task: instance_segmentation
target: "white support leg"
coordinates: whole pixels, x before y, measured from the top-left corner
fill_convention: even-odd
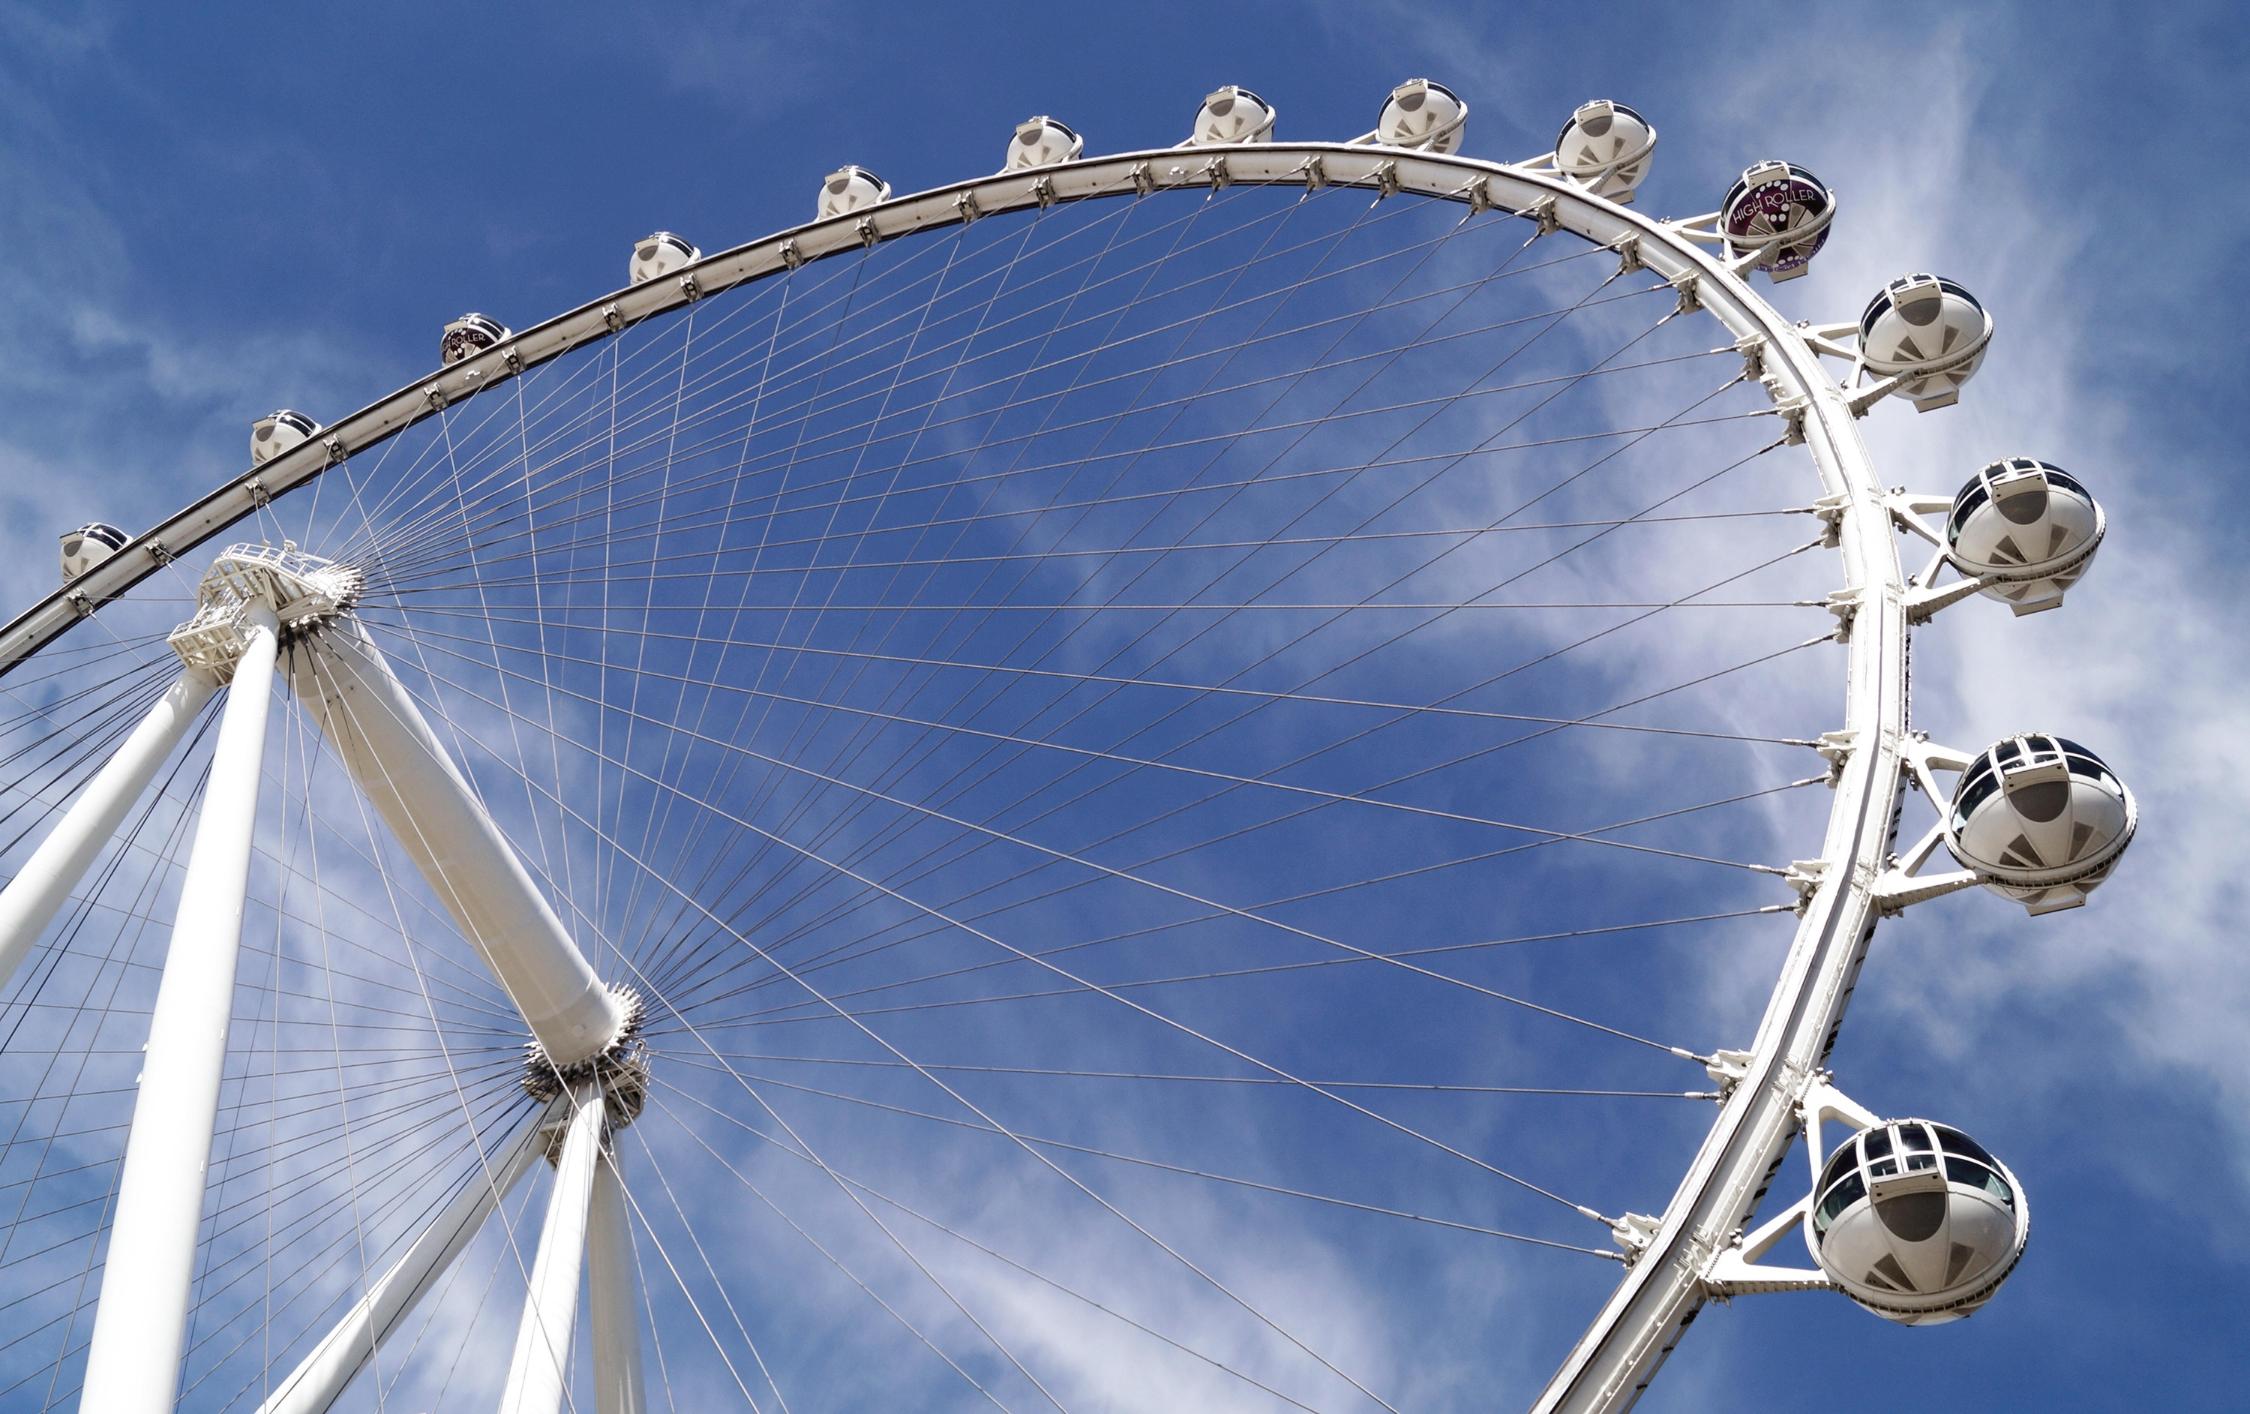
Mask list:
[[[576,1107],[563,1131],[553,1187],[499,1414],[559,1414],[564,1399],[569,1350],[574,1332],[588,1230],[589,1209],[606,1119],[605,1105],[598,1086],[586,1085],[572,1097]]]
[[[292,658],[292,681],[299,699],[314,713],[330,746],[512,998],[550,1060],[560,1068],[591,1057],[616,1037],[621,1019],[617,1000],[601,982],[378,649],[354,619],[332,624]]]
[[[193,668],[186,670],[80,792],[0,896],[0,992],[4,990],[22,962],[155,775],[215,691],[218,683],[210,674]]]
[[[276,623],[273,613],[255,605],[245,617],[244,644],[228,694],[158,993],[119,1184],[80,1407],[84,1414],[163,1414],[173,1408],[233,995],[268,714],[275,679]]]
[[[639,1289],[619,1158],[612,1148],[601,1155],[594,1180],[589,1221],[588,1281],[593,1345],[597,1414],[645,1414],[637,1309],[633,1296]]]
[[[489,1178],[481,1168],[399,1259],[261,1405],[258,1414],[325,1414],[359,1370],[449,1268],[496,1207],[545,1153],[546,1137],[537,1131],[521,1137]]]

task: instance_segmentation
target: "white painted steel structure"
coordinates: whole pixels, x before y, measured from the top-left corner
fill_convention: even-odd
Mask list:
[[[276,619],[263,605],[253,607],[213,756],[213,783],[200,816],[154,1013],[118,1190],[110,1257],[103,1274],[81,1408],[106,1414],[155,1414],[171,1407],[177,1381],[225,1053],[277,647]]]
[[[190,669],[171,686],[77,798],[0,895],[0,988],[6,985],[125,818],[217,689],[217,681],[205,672]]]
[[[416,1307],[490,1217],[494,1209],[546,1155],[548,1146],[543,1124],[526,1133],[491,1173],[480,1167],[414,1241],[407,1252],[373,1284],[367,1293],[278,1386],[259,1408],[259,1414],[325,1414],[385,1340]]]
[[[1646,1385],[1713,1288],[1710,1280],[1801,1128],[1800,1105],[1821,1075],[1879,914],[1909,753],[1906,658],[1910,592],[1896,552],[1894,508],[1853,427],[1882,388],[1854,393],[1822,369],[1825,331],[1805,331],[1773,311],[1746,283],[1758,251],[1729,262],[1692,228],[1629,211],[1554,174],[1460,156],[1354,144],[1262,142],[1128,153],[1000,174],[886,202],[730,249],[592,302],[407,386],[270,459],[156,526],[0,631],[0,674],[16,666],[101,605],[286,492],[457,401],[672,308],[833,255],[1014,209],[1246,184],[1355,187],[1522,215],[1613,250],[1625,265],[1650,270],[1727,328],[1817,467],[1844,575],[1838,606],[1848,647],[1844,719],[1829,739],[1835,794],[1820,857],[1795,869],[1804,895],[1801,922],[1757,1034],[1729,1060],[1724,1104],[1668,1204],[1654,1218],[1620,1221],[1629,1269],[1541,1397],[1540,1410],[1623,1409]],[[216,765],[154,1026],[95,1343],[84,1408],[130,1414],[170,1407],[179,1347],[149,1343],[180,1328],[202,1185],[182,1181],[208,1151],[236,939],[275,634],[269,620],[244,655],[228,700]],[[514,1000],[549,1062],[564,1070],[595,1060],[619,1038],[624,1012],[364,630],[348,618],[317,631],[285,668],[328,743]],[[555,1176],[503,1409],[557,1410],[584,1262],[592,1270],[596,1382],[604,1414],[632,1414],[643,1406],[624,1194],[597,1086],[579,1081],[574,1110],[560,1126]],[[19,959],[201,705],[211,687],[193,675],[174,687],[0,899],[0,964]],[[526,1170],[535,1146],[519,1145],[495,1174],[455,1196],[408,1253],[264,1406],[272,1414],[323,1411]]]

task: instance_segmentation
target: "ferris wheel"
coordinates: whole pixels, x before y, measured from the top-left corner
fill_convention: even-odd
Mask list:
[[[2040,914],[2085,903],[2133,837],[2134,797],[2094,751],[2043,730],[1956,750],[1909,721],[1910,629],[1964,600],[2050,610],[2087,570],[2107,523],[2079,478],[2028,455],[1967,469],[1955,495],[1888,490],[1855,421],[1952,404],[1986,355],[1994,321],[1959,283],[1907,273],[1838,323],[1783,315],[1751,283],[1799,276],[1830,238],[1836,195],[1800,165],[1759,161],[1705,215],[1642,214],[1657,130],[1623,103],[1587,103],[1527,162],[1466,156],[1467,103],[1414,79],[1349,141],[1288,142],[1256,93],[1218,89],[1179,144],[1098,157],[1053,117],[1017,126],[998,171],[905,196],[857,165],[819,182],[812,222],[711,254],[663,230],[631,244],[626,286],[521,332],[477,312],[443,325],[437,370],[334,422],[284,409],[255,423],[247,471],[137,535],[94,521],[64,536],[60,587],[0,630],[0,1403],[100,1410],[841,1408],[1627,1408],[1708,1301],[1823,1288],[1906,1325],[1966,1317],[1994,1298],[2026,1247],[2026,1186],[1963,1127],[1863,1106],[1825,1066],[1879,918],[1979,884]],[[1519,1389],[1429,1351],[1475,1345],[1532,1371]]]

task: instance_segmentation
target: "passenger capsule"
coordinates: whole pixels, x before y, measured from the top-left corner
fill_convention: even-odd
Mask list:
[[[1388,97],[1379,114],[1375,138],[1385,145],[1450,154],[1459,150],[1469,109],[1467,103],[1446,86],[1418,77],[1399,85]]]
[[[1009,172],[1033,170],[1075,160],[1083,151],[1083,138],[1067,125],[1046,116],[1035,116],[1019,124],[1008,147],[1003,170]]]
[[[2018,616],[2056,607],[2089,566],[2106,530],[2106,518],[2098,503],[2074,477],[2042,461],[2019,457],[1991,463],[1976,474],[1956,495],[1946,526],[1947,554],[1963,575],[1993,579],[1983,592],[2010,605]]]
[[[67,585],[108,558],[126,543],[128,538],[124,531],[113,525],[101,522],[91,522],[63,535],[61,539],[61,561],[62,579]]]
[[[441,363],[449,366],[487,351],[512,336],[512,330],[483,314],[471,312],[456,319],[445,325],[441,346]]]
[[[1781,281],[1801,275],[1827,239],[1836,204],[1831,190],[1807,169],[1771,159],[1752,166],[1730,188],[1721,204],[1720,227],[1731,260],[1756,254],[1754,269],[1765,271],[1773,281]]]
[[[253,464],[262,464],[298,446],[320,430],[320,423],[295,410],[281,409],[254,422],[250,443]]]
[[[830,219],[881,203],[891,197],[891,186],[873,173],[856,165],[846,165],[829,174],[823,181],[817,203],[817,214],[820,219]]]
[[[2028,1206],[2013,1172],[1971,1139],[1952,1127],[1916,1119],[1887,1121],[1859,1132],[1839,1146],[1824,1167],[1807,1217],[1809,1242],[1818,1265],[1852,1300],[1883,1318],[1907,1325],[1932,1325],[1962,1319],[1983,1306],[2010,1274],[2022,1254],[2028,1234]]]
[[[657,231],[635,242],[629,262],[629,283],[636,285],[681,271],[701,258],[699,249],[681,236],[667,231]]]
[[[1893,281],[1872,299],[1860,322],[1860,350],[1867,367],[1881,376],[1905,375],[1900,390],[1921,412],[1955,404],[1961,386],[1976,372],[1993,332],[1993,320],[1974,296],[1953,281],[1918,272]]]
[[[1208,95],[1197,113],[1189,143],[1199,145],[1267,142],[1271,140],[1276,120],[1276,110],[1257,94],[1235,85],[1225,85]]]
[[[1989,887],[2024,904],[2032,915],[2080,906],[2113,869],[2137,826],[2137,804],[2128,789],[2098,756],[2077,743],[2054,736],[2033,734],[2007,738],[1979,755],[1959,778],[1944,824],[1947,848]]]
[[[1652,125],[1634,109],[1608,100],[1596,100],[1579,107],[1563,127],[1556,142],[1554,160],[1557,170],[1571,181],[1598,196],[1623,204],[1630,204],[1647,173],[1658,135]]]

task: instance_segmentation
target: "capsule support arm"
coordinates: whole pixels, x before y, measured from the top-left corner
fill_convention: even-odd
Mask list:
[[[1823,1121],[1838,1118],[1858,1130],[1879,1124],[1881,1119],[1837,1090],[1823,1073],[1812,1078],[1797,1105],[1804,1128],[1803,1139],[1811,1172],[1806,1194],[1713,1256],[1702,1278],[1707,1291],[1718,1298],[1776,1292],[1838,1289],[1822,1270],[1765,1263],[1762,1259],[1792,1231],[1802,1231],[1814,1200],[1825,1151]]]

